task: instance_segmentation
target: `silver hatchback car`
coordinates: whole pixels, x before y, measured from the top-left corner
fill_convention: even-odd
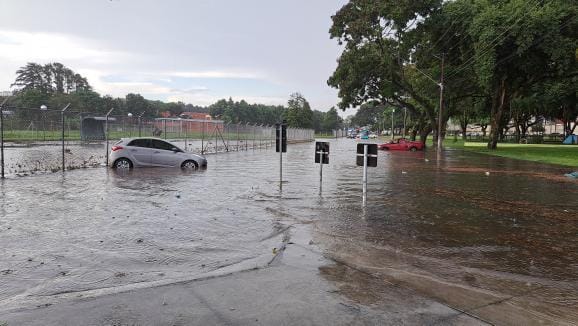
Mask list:
[[[111,151],[109,155],[109,161],[112,168],[119,169],[130,169],[134,167],[179,167],[193,170],[207,167],[207,160],[202,156],[184,151],[175,145],[162,139],[154,138],[123,138],[111,147]]]

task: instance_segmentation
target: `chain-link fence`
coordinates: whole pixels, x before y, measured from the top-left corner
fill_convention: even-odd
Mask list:
[[[24,175],[47,171],[55,171],[105,165],[110,146],[122,138],[145,137],[156,137],[165,139],[173,142],[185,150],[203,154],[271,148],[275,146],[275,126],[261,125],[245,123],[226,123],[220,120],[207,120],[160,118],[153,119],[129,115],[97,115],[69,110],[12,108],[7,106],[1,110],[0,118],[2,154],[2,175]],[[315,136],[313,130],[289,128],[287,134],[289,143],[311,141]]]

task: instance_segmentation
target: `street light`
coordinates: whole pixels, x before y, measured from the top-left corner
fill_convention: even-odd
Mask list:
[[[45,128],[45,111],[47,111],[47,106],[43,104],[43,105],[40,106],[40,110],[43,112],[42,115],[43,118],[42,119],[43,138],[44,141],[46,141]]]
[[[394,117],[395,109],[392,109],[392,122],[391,135],[391,139],[393,142],[394,138]]]

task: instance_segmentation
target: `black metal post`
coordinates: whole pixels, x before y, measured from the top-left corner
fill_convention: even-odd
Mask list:
[[[110,113],[115,109],[113,108],[111,108],[106,115],[105,126],[105,132],[106,150],[105,155],[106,161],[106,165],[108,168],[109,162],[109,148],[108,129],[108,125],[109,117]]]

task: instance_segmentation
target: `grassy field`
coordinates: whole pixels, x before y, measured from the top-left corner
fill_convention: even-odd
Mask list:
[[[456,142],[453,138],[444,140],[444,146],[447,148],[461,149],[482,154],[504,157],[515,159],[560,165],[572,167],[578,167],[578,145],[568,145],[536,144],[523,144],[499,143],[497,150],[487,150],[487,143],[477,142],[465,142],[459,138]],[[431,139],[427,141],[427,146],[431,148],[433,145]]]
[[[555,145],[533,144],[498,144],[498,149],[493,151],[488,150],[485,143],[471,143],[467,142],[462,145],[465,150],[471,151],[479,153],[516,159],[561,165],[574,167],[578,167],[578,145]]]

